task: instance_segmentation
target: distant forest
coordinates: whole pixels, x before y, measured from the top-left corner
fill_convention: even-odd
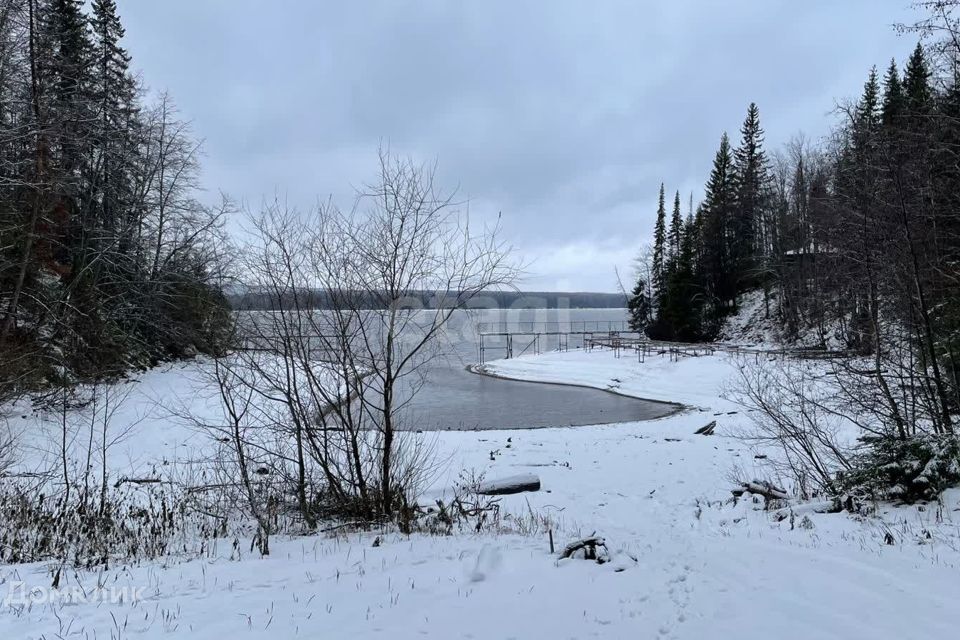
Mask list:
[[[507,309],[540,308],[552,309],[621,308],[626,307],[626,297],[621,294],[578,292],[543,292],[491,291],[481,293],[470,300],[469,307],[474,308]],[[227,299],[234,310],[275,310],[291,308],[292,300],[265,293],[248,292],[230,294]],[[437,292],[419,292],[414,295],[407,296],[403,306],[411,308],[435,308],[443,304],[444,294]],[[298,304],[308,308],[321,309],[332,309],[333,302],[327,292],[319,289],[299,295],[301,299]],[[383,308],[382,298],[371,294],[367,303],[361,306],[372,309]],[[446,294],[452,298],[454,294]]]

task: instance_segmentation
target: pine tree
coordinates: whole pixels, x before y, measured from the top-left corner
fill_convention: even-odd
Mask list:
[[[700,228],[702,247],[702,264],[703,280],[712,305],[710,314],[715,330],[719,325],[719,319],[735,306],[737,289],[735,272],[731,252],[731,224],[736,212],[736,195],[737,183],[728,135],[724,132],[715,158],[713,168],[707,184]]]
[[[652,271],[654,298],[659,299],[663,292],[664,287],[665,267],[666,218],[665,199],[665,191],[664,184],[661,182],[659,193],[657,214],[654,235],[654,247]]]
[[[858,144],[857,135],[866,136],[873,135],[879,127],[880,122],[879,83],[877,69],[873,66],[864,85],[863,93],[857,105],[853,126],[854,130],[854,143]]]
[[[907,111],[912,116],[925,116],[932,110],[933,91],[930,82],[931,73],[928,66],[922,46],[918,43],[907,63],[904,75],[903,86]]]
[[[692,217],[682,224],[680,251],[678,251],[667,279],[665,291],[655,322],[649,331],[653,338],[686,341],[697,341],[703,339],[702,316],[702,301],[695,273],[694,262],[696,233]]]
[[[42,5],[44,13],[40,18],[42,33],[40,37],[49,55],[40,59],[41,73],[50,82],[51,96],[49,120],[55,124],[55,144],[51,147],[60,151],[58,166],[65,173],[62,177],[69,184],[76,184],[83,159],[83,145],[88,138],[90,124],[92,120],[90,108],[90,78],[89,74],[92,51],[92,45],[90,40],[88,19],[82,8],[83,0],[53,0],[47,5]],[[75,198],[77,193],[66,194]]]
[[[675,261],[679,255],[682,235],[683,231],[683,222],[681,212],[680,196],[679,191],[676,191],[673,206],[668,238],[669,240],[669,257],[671,262]]]
[[[749,287],[756,282],[755,272],[760,250],[759,233],[764,217],[765,198],[768,178],[766,157],[763,148],[763,130],[760,124],[758,106],[752,102],[748,108],[747,115],[741,129],[742,138],[741,143],[735,153],[735,172],[737,184],[736,207],[731,223],[731,261],[739,291]]]
[[[91,107],[90,75],[92,50],[88,19],[83,10],[83,0],[52,0],[47,4],[38,4],[40,29],[38,47],[42,52],[38,58],[38,74],[46,85],[44,92],[50,155],[52,213],[49,217],[48,230],[59,246],[54,251],[61,275],[69,280],[71,274],[80,273],[87,260],[86,254],[89,240],[87,185],[94,159],[89,148],[95,115]]]
[[[862,209],[869,206],[865,201],[874,197],[878,147],[881,122],[878,73],[874,66],[871,70],[865,83],[862,95],[856,106],[850,129],[849,149],[840,176],[840,190]]]
[[[128,125],[127,118],[134,109],[135,87],[132,79],[129,74],[130,56],[120,44],[125,32],[118,16],[115,0],[93,0],[91,25],[95,40],[93,55],[97,72],[95,96],[99,99],[102,111],[111,119],[111,123],[120,129]]]
[[[121,167],[137,150],[136,129],[136,86],[129,72],[130,56],[119,44],[125,32],[120,22],[114,0],[93,0],[91,25],[94,36],[94,77],[92,97],[99,114],[97,132],[95,143],[101,160],[98,174],[94,179],[95,188],[99,191],[99,197],[91,199],[99,204],[98,222],[111,231],[124,224],[119,214],[129,206],[131,184]],[[125,237],[124,249],[131,241]]]
[[[652,311],[651,304],[647,291],[647,284],[642,278],[638,278],[628,302],[629,321],[628,322],[632,331],[640,332],[644,332],[650,322],[651,312]]]
[[[884,83],[884,93],[881,111],[881,119],[883,126],[891,127],[902,114],[905,108],[905,98],[903,89],[895,59],[892,59],[885,76]]]

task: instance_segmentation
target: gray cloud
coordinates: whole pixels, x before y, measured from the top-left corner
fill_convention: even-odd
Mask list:
[[[892,55],[901,60],[915,43],[895,36],[889,24],[913,19],[905,0],[604,2],[363,2],[343,3],[235,0],[120,0],[128,46],[149,87],[170,90],[199,135],[206,139],[205,184],[213,191],[221,189],[254,205],[278,191],[304,208],[320,197],[350,198],[352,188],[371,178],[377,145],[384,139],[398,152],[439,161],[441,181],[471,200],[471,212],[482,217],[503,212],[504,231],[519,251],[533,261],[526,287],[613,290],[615,265],[622,269],[650,234],[659,182],[685,193],[702,188],[721,131],[736,133],[748,102],[758,102],[771,148],[802,129],[815,138],[828,132],[834,100],[857,93],[871,64],[883,67]]]

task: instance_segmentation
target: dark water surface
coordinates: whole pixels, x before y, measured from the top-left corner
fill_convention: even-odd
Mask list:
[[[430,430],[531,428],[589,425],[644,420],[662,417],[676,410],[676,405],[635,399],[600,390],[580,387],[508,380],[472,373],[465,370],[452,368],[445,371],[441,381],[427,384],[416,396],[411,407],[412,417],[410,424],[413,429]]]
[[[676,410],[676,405],[631,398],[596,389],[572,386],[508,380],[472,373],[465,366],[478,361],[474,328],[476,317],[453,326],[449,339],[450,355],[431,364],[427,382],[414,397],[410,407],[409,425],[411,429],[428,430],[531,428],[577,426],[645,420],[662,417]],[[537,310],[486,312],[511,319],[520,318],[553,323],[557,321],[618,320],[625,318],[625,310]],[[542,348],[547,349],[556,346],[543,339]]]

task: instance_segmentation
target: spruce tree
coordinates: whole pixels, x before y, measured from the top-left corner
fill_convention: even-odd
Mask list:
[[[725,132],[721,138],[720,144],[707,185],[700,226],[702,259],[701,266],[704,284],[711,303],[710,315],[714,330],[719,327],[719,321],[730,309],[735,308],[737,288],[735,272],[731,253],[731,223],[736,213],[736,198],[737,182],[733,164],[733,159],[728,136]]]
[[[665,191],[664,184],[661,182],[659,193],[657,214],[654,235],[654,246],[652,272],[653,286],[654,297],[659,300],[663,292],[664,287],[665,263],[666,221],[665,198]]]
[[[628,324],[633,331],[644,333],[650,322],[651,314],[651,302],[647,290],[647,284],[642,277],[637,280],[627,304],[629,316]]]
[[[735,273],[738,290],[743,290],[755,284],[757,259],[761,249],[759,233],[764,217],[765,197],[767,186],[767,161],[763,147],[763,130],[760,125],[759,110],[755,103],[750,103],[741,131],[742,137],[741,143],[735,153],[735,172],[737,184],[736,207],[731,223],[731,266]]]
[[[91,107],[90,78],[92,47],[87,16],[83,11],[83,0],[52,0],[47,4],[38,4],[39,47],[46,53],[37,60],[38,71],[49,92],[45,101],[50,147],[51,184],[55,185],[52,194],[51,232],[64,244],[56,252],[65,268],[77,274],[82,268],[87,242],[86,182],[95,161],[89,151],[95,114]]]
[[[904,75],[903,86],[907,111],[912,116],[925,116],[931,111],[932,105],[933,91],[930,81],[931,73],[928,66],[922,46],[918,43],[907,63]]]
[[[136,129],[136,87],[129,70],[130,56],[120,44],[125,32],[119,20],[115,0],[93,0],[91,25],[94,37],[94,75],[92,97],[99,115],[95,142],[101,159],[99,174],[94,178],[99,195],[95,200],[99,205],[98,222],[111,231],[125,224],[119,217],[129,203],[131,186],[121,167],[137,150]],[[128,237],[124,244],[129,245]]]
[[[40,74],[49,80],[51,93],[49,118],[54,127],[55,143],[52,147],[60,151],[56,162],[63,173],[64,186],[74,186],[73,192],[64,195],[73,199],[77,197],[75,189],[83,159],[83,146],[88,139],[90,126],[93,120],[90,101],[90,67],[92,52],[92,44],[90,40],[88,19],[82,8],[83,0],[52,0],[48,5],[37,5],[44,11],[39,17],[42,32],[39,36],[50,55],[41,58],[38,64]]]
[[[861,209],[867,206],[865,201],[874,197],[878,147],[881,122],[879,87],[877,71],[875,67],[871,70],[865,83],[862,95],[856,106],[851,127],[849,149],[841,171],[840,187],[852,201],[858,203]]]
[[[881,111],[881,120],[883,125],[887,127],[893,126],[905,109],[905,98],[903,89],[895,59],[892,59],[885,76],[884,81],[884,92]]]
[[[671,262],[676,260],[680,251],[681,238],[683,231],[683,222],[681,212],[680,196],[679,191],[676,191],[674,201],[668,237],[669,241],[669,257]]]
[[[654,338],[684,341],[697,341],[703,339],[701,297],[695,273],[694,264],[696,234],[692,217],[686,223],[680,223],[684,227],[680,234],[680,248],[674,260],[668,276],[665,291],[653,328]]]

